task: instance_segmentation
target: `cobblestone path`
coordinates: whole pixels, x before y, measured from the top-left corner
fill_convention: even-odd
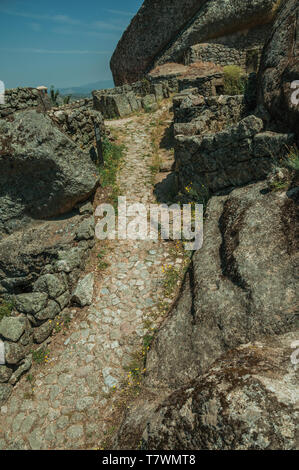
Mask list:
[[[49,358],[47,363],[33,366],[29,376],[24,376],[16,386],[8,402],[1,408],[0,427],[0,449],[91,449],[100,447],[107,429],[113,403],[119,399],[117,391],[126,375],[124,368],[129,362],[132,351],[139,347],[145,332],[144,321],[154,313],[158,324],[163,319],[159,317],[159,301],[171,303],[172,298],[166,298],[161,283],[163,276],[162,267],[171,263],[179,269],[184,263],[182,254],[173,255],[173,243],[161,241],[122,241],[109,241],[108,269],[96,278],[93,305],[84,309],[72,309],[72,319],[69,328],[58,333],[49,345]],[[152,161],[151,151],[150,122],[160,118],[163,108],[155,113],[106,123],[120,134],[126,147],[125,157],[118,175],[121,194],[127,196],[127,200],[144,203],[154,201],[151,169]]]

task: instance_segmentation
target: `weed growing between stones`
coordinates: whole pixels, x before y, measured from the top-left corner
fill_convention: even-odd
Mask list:
[[[273,160],[277,160],[277,165],[273,167],[272,173],[269,176],[267,182],[268,182],[268,186],[271,191],[286,191],[292,186],[292,182],[298,177],[299,165],[299,151],[297,147],[298,146],[294,146],[289,148],[286,157],[280,159],[279,161],[273,157]]]
[[[6,317],[10,316],[13,309],[13,302],[9,302],[2,299],[0,299],[0,321],[5,317]]]
[[[68,329],[69,329],[71,321],[71,317],[69,313],[65,313],[63,317],[63,323],[67,330]]]
[[[286,166],[293,170],[295,170],[297,173],[299,170],[299,149],[296,147],[298,146],[294,146],[289,149],[289,152],[285,160],[285,162]]]
[[[118,145],[110,141],[106,136],[103,140],[103,153],[105,165],[99,168],[101,186],[104,188],[109,187],[110,191],[109,197],[116,209],[119,193],[119,188],[117,182],[117,174],[123,155],[125,149],[125,145]]]
[[[167,297],[170,296],[177,285],[180,278],[180,272],[178,269],[171,265],[164,265],[166,266],[162,266],[162,271],[164,274],[163,286],[164,292]]]
[[[192,217],[194,216],[195,204],[203,204],[203,212],[205,213],[208,202],[211,196],[209,189],[203,184],[200,185],[200,190],[198,184],[196,188],[191,181],[184,189],[184,191],[179,191],[179,192],[176,198],[176,202],[180,204],[191,204]]]
[[[232,96],[235,95],[239,95],[244,94],[246,85],[246,80],[244,76],[244,73],[241,67],[234,65],[230,65],[223,68],[224,74],[224,94]]]
[[[31,351],[33,360],[38,364],[45,364],[48,362],[49,354],[49,350],[45,347],[43,347],[34,351]]]
[[[147,113],[152,113],[157,110],[152,107],[152,106],[144,104],[144,112]]]
[[[59,333],[61,331],[62,327],[62,325],[59,321],[55,321],[54,330],[55,333]]]
[[[111,448],[111,441],[114,436],[114,435],[116,428],[113,424],[109,429],[104,432],[105,439],[104,437],[104,439],[101,443],[99,448],[92,449],[95,450],[107,450]]]
[[[106,257],[107,251],[104,247],[103,249],[101,249],[97,256],[98,260],[97,266],[98,270],[103,271],[109,267],[110,265],[110,263],[105,261],[104,259],[105,255]]]

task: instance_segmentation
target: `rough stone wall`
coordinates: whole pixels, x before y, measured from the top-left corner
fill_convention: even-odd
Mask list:
[[[195,44],[188,48],[184,55],[184,64],[189,65],[197,61],[212,62],[221,66],[230,65],[238,65],[246,72],[257,71],[259,65],[264,44],[271,31],[271,24],[261,26],[222,37],[218,37],[210,40],[205,43]]]
[[[105,135],[104,119],[101,113],[85,107],[86,106],[79,106],[67,107],[66,106],[59,108],[55,108],[48,112],[48,115],[59,128],[63,132],[75,142],[79,146],[84,150],[91,151],[95,146],[95,137],[94,122],[100,130],[102,136]]]
[[[192,137],[176,136],[175,158],[179,189],[184,192],[191,185],[199,196],[216,193],[233,187],[237,187],[266,178],[271,171],[276,155],[283,157],[287,151],[287,147],[291,146],[294,140],[293,134],[278,134],[270,132],[263,132],[263,121],[253,116],[248,116],[238,123],[218,133]]]
[[[126,116],[138,111],[145,110],[155,110],[158,102],[169,96],[169,91],[170,91],[167,80],[156,81],[152,82],[145,78],[143,81],[137,82],[130,85],[126,85],[112,89],[105,90],[93,91],[93,103],[94,109],[101,112],[105,119],[109,119]]]
[[[256,71],[259,65],[263,46],[251,49],[245,50],[220,44],[211,44],[207,43],[205,44],[199,44],[191,47],[187,52],[184,59],[185,64],[188,65],[199,61],[210,62],[223,66],[232,65],[237,65],[243,69],[246,72]]]
[[[4,118],[14,113],[15,112],[32,108],[37,108],[42,106],[42,96],[40,91],[34,88],[20,88],[10,89],[5,91],[5,103],[0,105],[0,119]]]
[[[190,76],[183,77],[178,79],[178,91],[180,92],[187,89],[193,88],[197,88],[199,94],[207,96],[215,95],[219,94],[223,92],[223,72],[213,73],[202,76],[194,76],[188,77]]]
[[[102,114],[92,109],[93,99],[82,100],[47,111],[40,101],[41,95],[37,89],[8,90],[6,106],[0,108],[1,119],[0,158],[1,162],[0,185],[1,208],[0,213],[0,307],[10,306],[10,314],[0,319],[0,347],[4,348],[5,364],[0,366],[0,406],[6,401],[19,378],[29,370],[32,364],[32,349],[46,348],[56,324],[72,313],[66,308],[71,302],[84,306],[92,302],[93,278],[90,274],[78,282],[81,272],[84,268],[90,251],[94,244],[94,230],[95,226],[92,203],[83,202],[92,195],[98,184],[97,170],[87,153],[94,149],[95,141],[94,122],[99,126],[101,133],[105,132]],[[66,216],[59,215],[66,212]]]
[[[92,284],[88,286],[92,293],[93,279],[85,278],[77,284],[80,273],[84,268],[90,249],[93,245],[94,229],[95,224],[91,204],[85,204],[72,216],[63,221],[50,221],[29,228],[22,232],[17,232],[3,239],[0,243],[0,295],[5,302],[12,303],[13,309],[10,316],[4,317],[0,322],[0,342],[4,344],[5,364],[0,366],[0,406],[4,403],[9,396],[14,385],[19,379],[32,365],[32,349],[36,349],[40,345],[45,349],[49,337],[58,324],[71,314],[65,308],[76,295],[80,283]]]
[[[217,44],[201,43],[203,44],[197,44],[190,47],[185,54],[184,59],[184,64],[187,65],[200,61],[207,62],[211,62],[222,66],[229,65],[238,65],[245,69],[246,62],[246,51],[226,46],[227,45]]]
[[[202,135],[206,133],[214,133],[223,129],[228,126],[236,123],[246,115],[247,110],[243,95],[231,96],[224,96],[226,95],[205,97],[197,94],[196,89],[193,94],[187,90],[180,94],[176,95],[173,100],[174,120],[174,131],[175,135]]]

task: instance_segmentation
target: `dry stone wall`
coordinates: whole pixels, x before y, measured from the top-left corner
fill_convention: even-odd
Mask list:
[[[223,75],[222,71],[217,73],[209,73],[204,75],[198,76],[188,76],[179,78],[178,83],[178,91],[180,92],[187,89],[192,88],[197,88],[198,93],[202,95],[207,96],[221,94],[223,91]]]
[[[245,72],[249,73],[258,69],[264,44],[270,33],[271,25],[268,24],[247,30],[209,40],[205,43],[201,43],[190,46],[186,51],[184,55],[184,62],[186,66],[199,61],[208,62],[223,66],[230,65],[239,65]]]
[[[4,95],[5,103],[0,105],[0,119],[4,118],[18,111],[34,108],[36,109],[39,108],[43,110],[49,107],[49,104],[47,100],[40,91],[35,88],[22,88],[20,87],[18,88],[6,90]]]
[[[29,370],[32,364],[32,351],[38,348],[46,349],[51,334],[58,324],[72,313],[66,308],[73,302],[82,307],[91,303],[93,290],[93,279],[91,275],[79,280],[94,242],[95,223],[92,204],[86,200],[91,198],[99,182],[97,169],[91,160],[91,151],[95,145],[94,123],[103,135],[105,131],[103,116],[92,109],[93,99],[82,100],[50,110],[40,101],[45,97],[36,89],[20,88],[6,91],[6,104],[0,107],[0,126],[1,130],[0,147],[1,172],[0,177],[0,341],[1,356],[0,375],[0,406],[6,401],[20,377]]]
[[[95,132],[94,125],[99,128],[101,135],[105,135],[104,119],[101,113],[83,105],[82,106],[64,107],[53,109],[47,113],[49,116],[56,125],[82,149],[91,152],[95,145]]]
[[[229,125],[236,123],[246,115],[246,106],[243,95],[231,96],[219,95],[221,96],[202,96],[197,93],[197,89],[187,90],[175,96],[173,100],[174,120],[174,131],[175,135],[201,135],[207,133],[216,132],[221,130]]]
[[[85,283],[91,292],[93,288],[93,278],[83,279],[78,282],[81,271],[84,267],[90,250],[94,243],[94,231],[95,223],[91,204],[81,204],[73,216],[64,220],[48,221],[27,229],[23,232],[19,231],[0,241],[0,294],[5,303],[13,306],[11,314],[0,319],[0,342],[4,350],[5,365],[0,365],[0,406],[4,403],[12,391],[13,386],[25,372],[29,370],[32,364],[32,350],[36,350],[38,344],[42,348],[46,348],[49,337],[60,322],[66,319],[71,314],[66,308],[72,300],[82,306],[91,303],[91,298],[87,299],[82,295],[75,295],[81,282]]]
[[[151,110],[156,110],[158,102],[169,96],[170,88],[167,80],[151,82],[146,77],[143,81],[137,82],[130,85],[126,85],[106,90],[93,91],[93,103],[94,109],[101,112],[105,119],[112,119],[118,117],[123,117],[142,110],[150,111]]]
[[[245,118],[238,123],[216,134],[206,134],[202,136],[176,136],[175,158],[179,187],[184,193],[190,184],[199,196],[216,193],[266,178],[272,170],[274,159],[277,155],[281,157],[285,156],[288,148],[294,143],[294,134],[281,134],[270,132],[263,132],[263,121],[252,115]]]

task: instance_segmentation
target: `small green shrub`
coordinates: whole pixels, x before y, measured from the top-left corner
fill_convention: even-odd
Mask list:
[[[59,105],[58,98],[60,95],[59,89],[55,91],[53,84],[50,89],[50,98],[53,105],[54,106],[58,107]]]
[[[234,65],[224,66],[224,94],[229,95],[237,95],[244,94],[246,83],[246,81],[244,77],[244,73],[241,67]]]
[[[152,113],[154,112],[154,108],[152,106],[148,105],[146,105],[145,103],[144,108],[145,113]]]
[[[192,207],[193,208],[194,208],[194,204],[203,204],[204,208],[204,212],[205,210],[208,202],[210,198],[210,193],[208,188],[203,184],[202,183],[200,189],[193,187],[192,181],[188,186],[185,187],[184,195],[181,195],[182,203],[191,203]]]
[[[68,96],[64,96],[63,101],[64,104],[69,104],[71,99],[71,95],[66,95]]]
[[[10,316],[13,309],[13,303],[11,302],[6,301],[2,299],[0,299],[0,321],[5,317]]]
[[[297,171],[295,172],[299,171],[299,149],[296,147],[298,146],[294,146],[290,148],[289,153],[287,157],[285,162],[287,167],[288,167],[291,169]]]
[[[151,85],[150,81],[146,78],[144,78],[140,81],[142,82],[142,87],[145,94],[146,95],[150,94],[151,92]]]

